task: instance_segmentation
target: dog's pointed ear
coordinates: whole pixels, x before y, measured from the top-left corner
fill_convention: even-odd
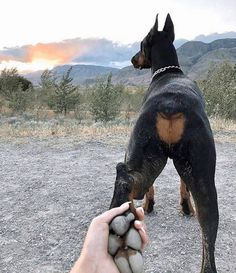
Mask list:
[[[158,14],[156,15],[156,19],[155,23],[150,32],[151,36],[153,36],[158,30]]]
[[[153,28],[155,31],[158,31],[158,13],[156,16],[156,20],[154,25]]]
[[[172,44],[175,38],[174,30],[174,26],[171,18],[169,12],[166,18],[165,24],[163,30],[164,32],[165,30],[166,34],[167,32],[170,39],[172,42]]]

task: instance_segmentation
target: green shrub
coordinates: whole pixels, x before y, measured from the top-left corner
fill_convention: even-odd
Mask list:
[[[54,112],[59,113],[64,113],[65,116],[70,110],[74,110],[79,103],[80,97],[79,93],[77,91],[77,86],[73,85],[73,80],[70,76],[71,71],[72,67],[65,72],[59,81],[52,72],[47,70],[42,73],[41,80],[41,84],[40,82],[41,87],[42,97],[44,98],[42,102],[46,101],[49,108],[53,109]]]
[[[33,95],[33,90],[31,82],[22,76],[19,75],[17,69],[13,68],[11,69],[5,69],[1,72],[0,79],[0,95],[5,101],[7,106],[15,112],[24,112],[27,108],[28,104],[30,100]],[[2,103],[3,105],[3,100]]]
[[[229,119],[236,119],[236,67],[232,67],[229,63],[226,62],[222,64],[209,70],[206,80],[199,81],[199,85],[203,92],[206,102],[206,109],[209,115],[214,116],[218,116]]]
[[[98,80],[92,91],[90,92],[89,101],[90,110],[96,122],[97,121],[107,122],[111,120],[112,120],[119,114],[121,105],[122,99],[123,86],[119,85],[113,85],[111,82],[112,78],[112,74],[110,73],[106,80],[101,80],[103,79]]]

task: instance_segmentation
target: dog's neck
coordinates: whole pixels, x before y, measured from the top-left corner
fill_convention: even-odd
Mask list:
[[[182,71],[180,67],[178,66],[166,66],[168,67],[161,68],[155,71],[152,76],[152,80],[157,76],[160,74],[171,72],[177,72],[175,71],[183,73],[182,72]]]
[[[179,65],[177,54],[173,44],[168,44],[168,45],[159,43],[155,46],[153,46],[151,54],[152,64],[152,73],[155,77],[163,73],[167,73],[171,71],[180,71],[182,70],[178,69]]]

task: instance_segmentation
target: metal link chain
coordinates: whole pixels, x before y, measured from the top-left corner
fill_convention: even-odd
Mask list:
[[[152,81],[154,77],[159,74],[169,69],[175,68],[181,70],[179,66],[166,66],[168,67],[161,68],[155,71],[153,75],[152,76]]]

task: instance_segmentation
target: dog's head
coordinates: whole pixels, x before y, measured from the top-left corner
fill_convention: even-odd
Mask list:
[[[144,69],[145,68],[151,68],[152,64],[152,50],[153,46],[158,44],[161,46],[167,44],[173,43],[174,39],[174,27],[173,23],[169,14],[168,14],[166,18],[165,24],[163,30],[164,31],[158,31],[158,15],[156,16],[156,20],[154,25],[150,31],[140,44],[140,51],[133,56],[131,60],[132,64],[133,64],[134,68]]]

